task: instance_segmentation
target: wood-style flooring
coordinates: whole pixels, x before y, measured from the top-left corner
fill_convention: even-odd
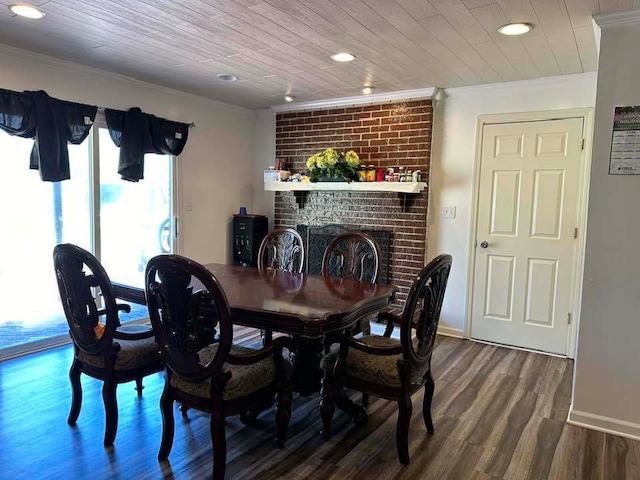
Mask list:
[[[372,398],[366,427],[355,427],[344,414],[337,412],[333,421],[334,436],[328,443],[322,440],[317,396],[294,397],[293,412],[286,449],[278,450],[273,447],[275,425],[273,409],[261,414],[258,428],[246,427],[236,418],[227,419],[228,479],[456,479],[640,479],[640,443],[565,424],[570,401],[573,362],[568,360],[439,336],[433,363],[436,391],[433,404],[435,435],[428,436],[421,418],[422,392],[415,395],[410,437],[411,465],[404,467],[397,461],[394,436],[397,408],[393,402]],[[162,373],[146,379],[143,397],[138,400],[132,383],[118,387],[120,421],[114,448],[102,447],[104,416],[99,383],[83,375],[84,404],[76,427],[66,425],[71,393],[67,374],[73,352],[68,346],[0,363],[0,479],[198,479],[210,477],[212,458],[208,416],[192,410],[184,421],[176,407],[176,439],[168,462],[158,463],[157,455],[161,434],[161,419],[158,405],[163,383]],[[255,331],[240,329],[235,336],[236,343],[255,343],[259,341]]]

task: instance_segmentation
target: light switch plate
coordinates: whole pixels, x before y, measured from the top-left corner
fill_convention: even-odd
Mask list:
[[[454,219],[456,216],[456,207],[454,206],[444,206],[446,207],[442,207],[441,215],[441,219],[442,218]]]

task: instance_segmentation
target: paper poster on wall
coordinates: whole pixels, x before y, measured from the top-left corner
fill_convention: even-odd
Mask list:
[[[640,106],[621,106],[615,108],[609,172],[610,175],[640,175]]]

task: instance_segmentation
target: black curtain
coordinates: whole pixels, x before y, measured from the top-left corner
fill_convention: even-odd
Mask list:
[[[50,97],[43,91],[16,92],[0,89],[0,128],[9,134],[25,138],[34,138],[35,140],[30,159],[30,168],[39,170],[42,181],[56,181],[70,179],[69,158],[67,143],[80,144],[85,140],[95,119],[97,107],[60,100]]]
[[[188,124],[170,121],[143,112],[138,108],[131,108],[127,112],[109,109],[105,109],[105,114],[110,135],[113,141],[120,149],[118,172],[123,179],[136,182],[143,178],[144,168],[144,157],[145,153],[180,155],[187,141],[189,128]]]

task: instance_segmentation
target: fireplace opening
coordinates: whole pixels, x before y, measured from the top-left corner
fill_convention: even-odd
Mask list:
[[[391,231],[353,229],[337,224],[329,224],[320,226],[304,225],[297,225],[296,228],[301,235],[303,239],[305,250],[305,265],[304,272],[312,274],[321,274],[322,261],[324,253],[328,245],[334,237],[347,231],[358,231],[370,235],[379,245],[381,254],[378,278],[376,283],[383,284],[389,284],[389,271],[391,240]]]

